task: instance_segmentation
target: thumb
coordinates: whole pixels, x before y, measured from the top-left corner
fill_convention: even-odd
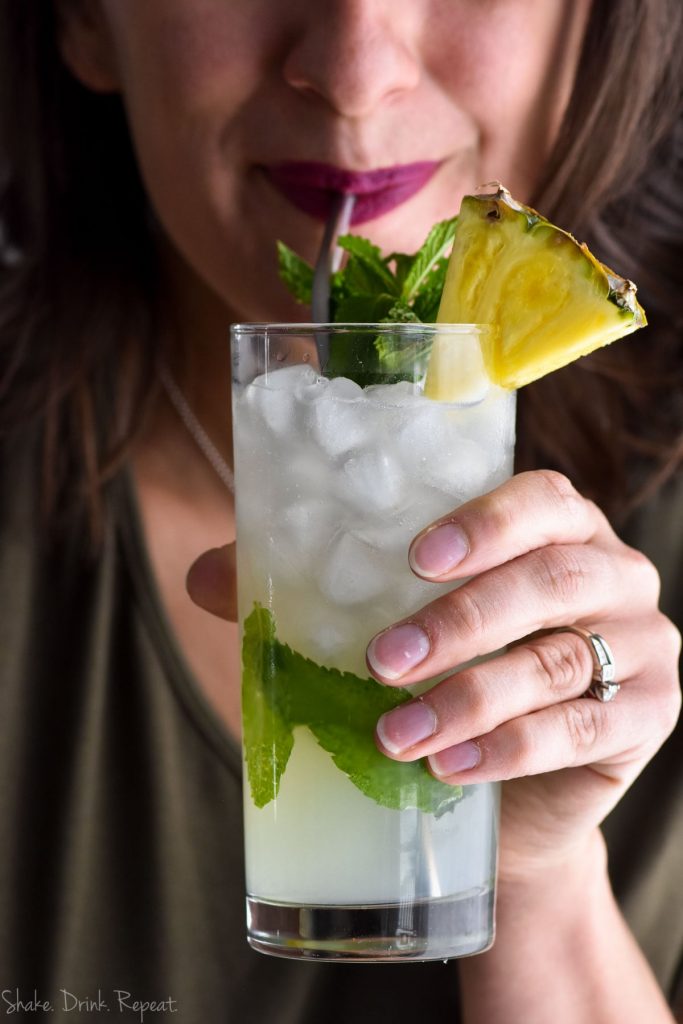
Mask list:
[[[204,552],[191,566],[186,577],[186,587],[189,595],[193,602],[210,613],[229,621],[237,621],[235,573],[235,542]]]

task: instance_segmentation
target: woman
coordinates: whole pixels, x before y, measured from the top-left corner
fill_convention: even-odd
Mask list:
[[[605,516],[658,560],[669,616],[678,608],[680,409],[680,209],[674,188],[683,32],[680,5],[670,0],[448,0],[296,2],[200,0],[56,0],[54,7],[2,0],[4,266],[0,302],[3,387],[2,546],[3,898],[1,953],[6,1000],[48,1000],[57,1020],[81,997],[133,1015],[135,1000],[186,1020],[371,1021],[412,1012],[467,1021],[670,1022],[665,996],[680,1003],[683,921],[673,875],[683,830],[677,735],[648,766],[677,721],[679,634],[658,607],[658,577],[651,561],[619,538]],[[160,384],[160,366],[168,364],[200,426],[231,459],[226,421],[227,325],[231,320],[285,320],[297,313],[276,275],[275,238],[312,257],[322,226],[280,193],[271,171],[284,160],[317,160],[341,169],[366,170],[420,159],[437,160],[438,170],[419,193],[362,228],[383,249],[408,251],[477,183],[495,178],[594,244],[600,255],[637,280],[651,319],[649,332],[529,388],[521,398],[520,467],[529,470],[414,544],[416,561],[441,580],[476,575],[466,594],[428,606],[411,620],[432,645],[399,680],[410,683],[480,651],[521,640],[512,652],[447,684],[434,699],[431,735],[409,735],[396,719],[383,722],[384,752],[401,760],[428,754],[433,771],[450,782],[505,779],[497,942],[491,952],[457,965],[396,966],[370,972],[269,960],[247,950],[243,939],[236,631],[188,602],[183,577],[202,550],[230,539],[232,497],[200,452]],[[575,623],[604,634],[614,650],[622,691],[610,705],[583,699],[593,667],[584,639],[572,632],[536,633]],[[190,576],[195,599],[228,619],[229,549],[200,558]],[[397,653],[389,631],[369,648],[379,669]],[[612,875],[634,939],[611,890],[599,825],[606,816]]]

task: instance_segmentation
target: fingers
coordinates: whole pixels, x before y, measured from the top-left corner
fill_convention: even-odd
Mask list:
[[[378,747],[398,761],[427,756],[432,772],[444,781],[463,784],[507,779],[591,765],[591,777],[635,774],[673,728],[681,704],[676,669],[680,639],[670,622],[657,611],[660,578],[649,560],[620,541],[597,508],[579,496],[564,476],[538,471],[517,477],[487,495],[468,503],[418,536],[411,547],[410,562],[417,575],[440,582],[474,577],[371,640],[366,657],[371,672],[384,683],[407,685],[441,675],[453,667],[518,642],[517,646],[489,661],[465,668],[420,697],[382,716],[377,727]],[[620,693],[612,704],[582,698],[590,684],[595,664],[584,638],[566,632],[549,635],[541,631],[569,623],[585,625],[604,636],[615,654]]]
[[[383,682],[403,685],[436,676],[476,657],[490,653],[540,629],[574,623],[614,619],[642,611],[650,614],[657,601],[658,577],[648,562],[639,556],[633,559],[625,546],[617,551],[608,551],[593,544],[555,545],[530,552],[484,573],[426,606],[406,620],[378,634],[368,646],[367,661],[370,671]]]
[[[402,705],[382,716],[377,724],[377,737],[382,750],[399,760],[412,760],[487,733],[508,721],[563,701],[579,698],[589,687],[594,667],[593,659],[586,641],[575,634],[563,632],[534,638],[498,657],[466,669],[440,683],[416,700]],[[610,643],[621,680],[632,678],[648,666],[648,652],[629,643],[632,629],[627,625],[610,631]]]
[[[576,634],[560,633],[537,637],[491,661],[473,666],[446,680],[421,697],[382,716],[377,727],[378,746],[389,756],[404,761],[427,756],[431,772],[445,781],[462,784],[509,779],[591,764],[600,766],[602,774],[622,779],[653,754],[673,728],[680,710],[681,696],[675,669],[681,637],[667,618],[657,612],[642,622],[601,623],[595,630],[609,637],[622,687],[615,701],[605,704],[593,699],[579,699],[589,685],[594,665],[586,642]],[[637,629],[643,642],[634,646],[629,637]]]
[[[407,620],[375,637],[368,648],[368,667],[380,681],[401,685],[429,678],[475,657],[486,654],[544,627],[615,617],[642,609],[647,612],[658,605],[659,576],[646,557],[621,543],[600,511],[579,495],[563,475],[545,470],[518,475],[484,497],[471,501],[418,536],[409,550],[412,568],[421,576],[441,582],[475,576],[460,588],[435,601]]]
[[[611,531],[604,516],[594,504],[581,497],[567,478],[553,471],[536,471],[517,475],[488,494],[468,502],[418,535],[410,546],[409,559],[413,571],[422,578],[442,581],[476,574],[537,548],[556,543],[586,543],[598,534],[610,535]]]
[[[656,750],[673,729],[681,704],[673,688],[654,687],[654,677],[641,679],[624,685],[615,701],[606,704],[590,698],[568,701],[509,721],[475,740],[448,747],[430,756],[428,760],[430,769],[435,776],[452,784],[501,781],[586,765],[601,766],[601,774],[619,781],[633,777],[633,766],[644,763]]]
[[[190,568],[187,575],[186,586],[190,597],[196,604],[212,614],[229,621],[237,621],[237,608],[235,582],[235,543],[223,547],[209,550],[201,555]]]

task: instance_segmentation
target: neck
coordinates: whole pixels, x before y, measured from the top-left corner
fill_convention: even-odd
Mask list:
[[[193,271],[169,243],[162,242],[161,260],[163,291],[169,297],[167,314],[173,339],[169,360],[171,372],[193,412],[225,460],[232,466],[232,435],[230,409],[230,345],[229,328],[235,317],[222,301]]]

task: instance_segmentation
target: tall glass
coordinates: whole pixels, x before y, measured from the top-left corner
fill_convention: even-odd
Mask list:
[[[243,670],[244,788],[248,939],[257,950],[287,957],[366,961],[443,959],[486,950],[493,938],[498,789],[490,784],[451,788],[431,777],[422,761],[397,764],[378,752],[373,739],[377,717],[411,695],[404,688],[386,687],[368,678],[364,652],[370,637],[453,587],[420,582],[408,569],[408,542],[423,527],[465,501],[496,486],[513,472],[514,395],[487,384],[480,372],[479,335],[482,329],[469,325],[244,325],[233,326],[233,393],[239,605]],[[436,402],[422,394],[430,349],[437,335],[462,365],[464,401]]]

